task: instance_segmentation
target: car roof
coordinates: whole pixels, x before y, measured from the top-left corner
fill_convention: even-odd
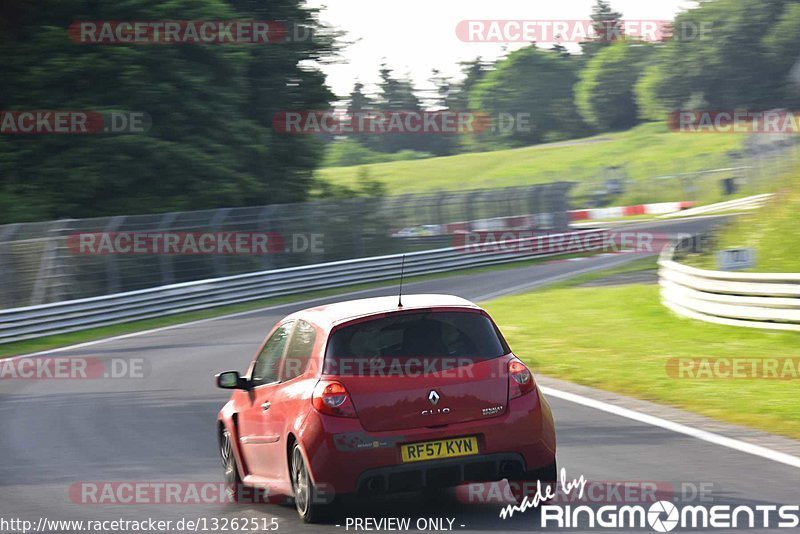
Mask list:
[[[328,329],[337,324],[358,318],[373,315],[377,315],[391,312],[442,307],[453,308],[463,308],[473,310],[480,310],[480,307],[468,300],[457,296],[440,294],[411,294],[402,296],[402,308],[398,307],[398,295],[354,300],[338,302],[302,310],[291,315],[286,319],[304,319]]]

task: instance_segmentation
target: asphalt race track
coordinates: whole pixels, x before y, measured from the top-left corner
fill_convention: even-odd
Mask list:
[[[43,516],[49,519],[177,519],[259,517],[278,519],[278,532],[345,532],[347,518],[366,517],[411,518],[412,526],[418,518],[452,518],[455,531],[537,531],[539,512],[529,511],[506,520],[499,519],[500,504],[464,505],[451,493],[422,501],[412,496],[363,502],[344,510],[328,525],[303,525],[290,505],[219,505],[77,504],[70,499],[69,488],[80,481],[219,482],[223,478],[214,429],[215,415],[229,394],[214,387],[211,376],[220,370],[245,369],[262,338],[277,319],[310,303],[300,303],[98,343],[61,352],[59,356],[91,356],[101,358],[142,358],[147,362],[145,379],[5,381],[0,386],[0,517],[38,520]],[[559,435],[559,461],[570,477],[584,475],[590,480],[619,481],[656,481],[660,484],[707,483],[715,504],[795,504],[800,490],[800,471],[792,467],[558,399],[551,399]],[[640,257],[635,254],[620,254],[407,284],[407,292],[451,293],[475,300],[517,291],[585,271],[616,265]],[[707,227],[714,219],[642,224],[636,228],[688,233]],[[393,288],[359,292],[356,297],[391,294]]]

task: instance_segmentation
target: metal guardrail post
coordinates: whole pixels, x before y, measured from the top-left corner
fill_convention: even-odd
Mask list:
[[[165,254],[159,255],[159,261],[161,273],[162,284],[166,285],[174,283],[175,279],[172,260],[170,256]],[[172,224],[178,216],[177,212],[165,213],[158,224],[158,230],[162,231],[170,228]]]
[[[120,292],[121,288],[117,256],[113,254],[108,254],[105,258],[106,282],[107,294],[112,294]],[[119,229],[128,216],[117,216],[111,218],[105,228],[103,232],[111,233]]]
[[[273,230],[271,226],[276,205],[269,205],[264,207],[259,211],[258,220],[258,227],[260,232],[269,232]],[[274,266],[273,258],[273,254],[268,254],[261,256],[261,264],[266,270]]]
[[[216,209],[209,223],[211,230],[215,232],[220,232],[221,227],[221,223],[227,216],[231,209],[231,208]],[[214,272],[216,277],[223,277],[226,273],[226,262],[224,254],[218,254],[213,257]]]
[[[12,261],[13,257],[11,249],[13,242],[10,240],[20,227],[19,223],[2,226],[0,233],[0,270],[3,274],[2,279],[2,291],[0,291],[0,304],[4,307],[16,306],[16,300],[15,296],[16,292],[16,268]]]
[[[473,221],[477,219],[476,215],[475,206],[478,202],[478,200],[482,195],[484,191],[478,190],[470,192],[466,198],[466,203],[465,216],[463,220],[468,221],[468,226],[467,230],[471,232],[473,231],[472,224],[473,226]]]
[[[43,304],[49,302],[49,296],[54,279],[53,274],[57,260],[59,242],[61,237],[60,232],[65,222],[60,220],[52,222],[52,226],[49,230],[45,245],[45,249],[40,260],[40,264],[33,290],[31,298],[31,305]]]

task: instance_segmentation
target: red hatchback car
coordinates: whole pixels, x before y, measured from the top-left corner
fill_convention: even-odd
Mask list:
[[[396,296],[349,301],[313,308],[291,314],[273,327],[244,376],[233,370],[217,375],[217,386],[235,391],[218,416],[219,441],[228,487],[268,488],[271,493],[293,497],[299,514],[307,523],[319,520],[337,496],[366,495],[456,486],[466,482],[515,481],[556,481],[556,438],[551,410],[527,367],[515,357],[487,312],[463,298],[444,295],[407,295],[400,306]]]

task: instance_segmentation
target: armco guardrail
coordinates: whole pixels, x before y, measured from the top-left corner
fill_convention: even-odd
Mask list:
[[[420,250],[416,242],[399,238],[403,231],[425,230],[421,234],[438,234],[444,225],[450,234],[456,229],[474,231],[506,228],[514,221],[522,221],[526,228],[561,232],[568,231],[568,195],[573,183],[552,183],[480,190],[440,192],[409,195],[323,199],[297,203],[152,214],[130,215],[0,225],[0,308],[33,306],[153,288],[165,285],[358,258],[364,258]],[[82,235],[179,234],[232,234],[238,232],[270,233],[270,243],[286,244],[270,254],[200,254],[151,256],[147,254],[84,254],[79,246]],[[446,242],[427,248],[448,246]]]
[[[395,279],[399,277],[402,254],[397,254],[273,270],[183,283],[136,291],[28,307],[0,310],[0,344],[83,330],[138,320],[159,317],[280,296],[363,283]],[[556,235],[547,235],[507,241],[502,247],[485,247],[492,251],[468,246],[444,248],[405,254],[405,276],[437,273],[487,265],[494,265],[542,257],[555,256],[575,250],[543,250],[544,239],[554,244]],[[564,243],[581,240],[586,250],[599,249],[608,232],[602,230],[589,230],[557,235],[564,237]]]
[[[659,261],[659,273],[662,303],[680,315],[709,322],[727,325],[767,329],[800,331],[800,274],[766,273],[739,273],[704,270],[680,264],[674,260],[675,247],[669,247],[663,251]]]
[[[691,208],[682,211],[678,211],[661,215],[657,218],[666,218],[685,217],[716,213],[728,211],[736,211],[758,209],[764,206],[775,194],[767,193],[717,203],[708,205]]]

